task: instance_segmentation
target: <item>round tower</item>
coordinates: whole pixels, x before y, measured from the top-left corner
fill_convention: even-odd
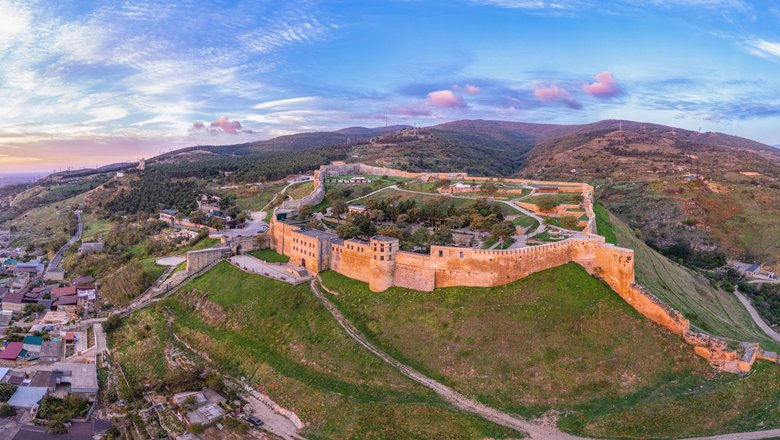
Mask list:
[[[370,248],[371,256],[370,265],[371,273],[369,283],[370,290],[376,292],[380,292],[392,287],[394,283],[396,256],[399,246],[399,240],[394,238],[379,236],[373,236],[370,241]]]

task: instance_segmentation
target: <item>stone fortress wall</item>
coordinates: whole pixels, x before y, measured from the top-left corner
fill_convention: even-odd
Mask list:
[[[449,246],[431,246],[429,255],[400,251],[398,239],[376,236],[367,243],[359,240],[340,240],[334,234],[308,231],[304,225],[273,221],[270,232],[270,244],[277,252],[289,256],[294,264],[304,266],[312,275],[329,269],[348,277],[368,283],[372,291],[380,292],[394,286],[429,292],[437,288],[457,286],[491,287],[510,283],[534,273],[572,262],[580,264],[591,274],[602,279],[634,309],[657,324],[682,337],[695,347],[695,352],[723,370],[738,373],[749,372],[753,362],[763,354],[757,344],[743,344],[737,349],[723,340],[694,329],[682,314],[672,309],[635,282],[633,250],[606,243],[604,237],[597,235],[593,205],[593,189],[590,185],[517,179],[504,180],[535,185],[564,185],[577,188],[583,193],[583,207],[589,219],[583,233],[563,241],[536,246],[505,250],[488,250]],[[324,193],[324,177],[348,174],[370,174],[422,179],[487,180],[491,178],[470,177],[465,173],[412,173],[367,165],[338,163],[321,167],[315,174],[315,190]]]

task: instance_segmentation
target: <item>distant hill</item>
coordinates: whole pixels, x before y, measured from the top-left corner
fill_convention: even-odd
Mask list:
[[[390,133],[409,128],[411,126],[399,125],[373,128],[357,127],[351,127],[331,132],[310,132],[281,136],[266,140],[234,145],[210,146],[195,146],[177,150],[154,157],[146,163],[162,163],[189,162],[208,159],[249,156],[254,154],[278,151],[297,151],[333,145],[343,145],[364,142],[370,138],[378,135]]]
[[[409,125],[392,125],[392,126],[369,128],[356,126],[357,127],[350,127],[334,131],[338,133],[346,135],[351,135],[374,136],[387,133],[400,131],[406,129],[413,128]]]
[[[264,163],[282,160],[291,152],[312,152],[306,162],[299,160],[294,169],[310,169],[326,158],[324,152],[336,150],[348,160],[414,171],[438,170],[465,171],[475,175],[512,176],[590,182],[598,187],[598,196],[654,248],[690,266],[711,267],[722,263],[726,257],[773,264],[780,270],[780,204],[780,149],[751,140],[722,133],[692,131],[657,124],[620,120],[608,120],[576,125],[545,124],[488,120],[460,120],[422,128],[415,128],[403,125],[373,128],[351,127],[331,132],[303,133],[238,145],[192,147],[165,154],[149,161],[172,167],[182,163],[209,163],[209,169],[232,169],[221,165],[243,157]],[[254,177],[269,174],[237,173],[233,178]],[[197,175],[209,174],[198,170]]]
[[[103,166],[101,167],[92,169],[88,168],[64,171],[50,174],[47,178],[64,178],[81,177],[123,170],[128,168],[136,166],[136,162],[121,162]]]

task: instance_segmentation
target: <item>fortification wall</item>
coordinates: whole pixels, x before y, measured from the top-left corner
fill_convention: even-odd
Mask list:
[[[330,269],[345,276],[365,282],[369,283],[371,276],[370,260],[371,258],[370,249],[368,245],[351,240],[347,240],[344,245],[336,244],[331,244],[331,264]]]
[[[228,247],[220,247],[214,248],[187,252],[186,257],[186,271],[189,273],[194,273],[204,268],[210,264],[223,258],[224,255],[229,255],[233,251]]]
[[[348,240],[342,244],[332,244],[322,252],[330,254],[328,264],[331,269],[348,277],[368,283],[373,291],[383,291],[393,285],[428,292],[440,287],[463,286],[489,287],[510,283],[534,273],[572,262],[580,264],[590,273],[601,278],[634,309],[657,324],[681,336],[694,347],[695,352],[723,370],[739,373],[749,371],[756,359],[762,356],[757,344],[742,343],[741,349],[731,348],[723,339],[692,329],[689,321],[635,282],[634,251],[605,243],[604,237],[597,235],[593,207],[593,187],[583,184],[578,187],[583,193],[583,207],[589,219],[582,236],[544,245],[507,250],[486,250],[433,245],[428,255],[404,252],[377,254],[375,243],[387,243],[389,239],[372,240],[372,245],[354,240]],[[429,177],[450,178],[437,173],[411,173],[359,164],[340,164],[322,167],[317,175],[320,184],[317,189],[324,189],[322,182],[325,176],[348,174],[372,174],[425,179]],[[273,221],[269,234],[272,247],[282,254],[290,255],[293,238],[301,227]],[[547,182],[519,179],[505,179],[509,181],[541,185],[573,185],[569,182]],[[193,256],[193,264],[202,267],[210,263],[207,257]],[[397,249],[397,241],[385,249]],[[488,178],[470,178],[474,180],[491,180]],[[190,266],[190,256],[188,252],[188,271]]]
[[[408,252],[398,252],[395,257],[396,265],[393,284],[400,287],[423,291],[432,291],[436,286],[436,271],[432,266],[431,261],[431,257],[427,255],[416,254]]]

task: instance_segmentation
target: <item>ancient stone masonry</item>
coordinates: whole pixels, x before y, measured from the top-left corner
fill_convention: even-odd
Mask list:
[[[429,292],[437,288],[456,286],[492,287],[510,283],[534,273],[572,262],[578,263],[593,275],[602,279],[634,309],[657,324],[682,337],[695,347],[695,352],[723,370],[738,373],[748,372],[756,358],[766,359],[777,358],[773,353],[763,353],[757,343],[735,344],[692,328],[691,324],[682,314],[666,305],[651,293],[635,283],[633,250],[606,243],[604,237],[597,235],[593,207],[593,189],[590,185],[567,182],[547,182],[517,179],[506,180],[539,185],[564,185],[579,188],[583,195],[582,208],[589,217],[583,233],[559,242],[506,250],[488,250],[450,246],[432,246],[428,254],[400,251],[398,239],[379,236],[372,237],[368,243],[358,240],[341,240],[334,234],[307,228],[302,222],[272,221],[269,233],[271,247],[281,254],[289,256],[292,263],[304,267],[312,274],[330,270],[367,283],[372,291],[379,292],[394,286]],[[359,164],[337,164],[321,167],[315,174],[315,192],[324,193],[324,177],[348,174],[384,175],[422,179],[485,180],[489,178],[470,177],[463,173],[413,173]]]
[[[189,273],[195,273],[208,266],[212,263],[232,254],[232,251],[230,247],[219,247],[217,248],[212,248],[201,250],[187,252],[186,257],[186,271]]]

